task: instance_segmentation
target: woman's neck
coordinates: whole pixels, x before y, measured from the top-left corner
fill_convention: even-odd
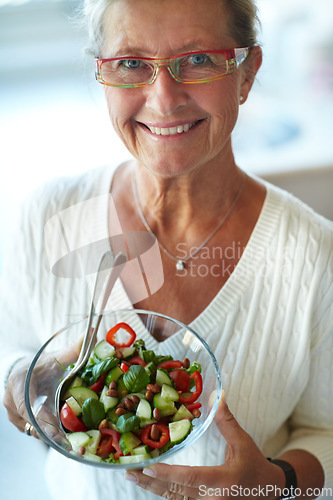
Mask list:
[[[242,184],[243,175],[232,160],[228,167],[222,164],[214,168],[208,168],[203,172],[196,171],[170,178],[160,176],[152,173],[145,166],[138,164],[132,173],[136,185],[139,202],[150,227],[157,237],[162,234],[164,239],[169,236],[175,239],[187,236],[193,245],[210,230],[214,228],[223,213],[227,212]]]

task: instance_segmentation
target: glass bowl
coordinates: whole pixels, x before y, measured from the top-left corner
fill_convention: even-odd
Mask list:
[[[139,469],[167,459],[190,446],[204,433],[211,423],[215,415],[220,400],[222,387],[219,367],[215,357],[207,343],[194,330],[182,323],[165,315],[137,309],[127,309],[104,313],[99,329],[97,342],[105,338],[108,331],[115,325],[121,322],[125,322],[131,326],[136,333],[136,339],[144,339],[146,348],[152,350],[159,355],[170,355],[176,360],[189,359],[191,363],[195,361],[201,364],[201,371],[203,382],[203,390],[199,400],[202,404],[200,417],[193,420],[193,429],[184,441],[175,445],[167,451],[159,456],[138,463],[130,464],[95,462],[81,456],[73,451],[65,433],[59,426],[56,414],[54,401],[56,389],[60,381],[65,376],[64,367],[74,364],[78,356],[80,342],[86,327],[86,318],[66,326],[50,338],[36,354],[28,370],[25,385],[25,401],[30,420],[42,440],[48,445],[67,457],[82,463],[110,469]]]

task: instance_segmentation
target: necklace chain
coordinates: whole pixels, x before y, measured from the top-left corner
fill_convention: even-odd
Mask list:
[[[194,251],[189,253],[185,258],[181,259],[173,254],[160,242],[155,234],[150,227],[144,214],[142,208],[139,198],[135,175],[133,172],[132,178],[133,190],[135,203],[141,220],[146,229],[151,236],[156,239],[162,251],[170,258],[176,262],[176,270],[182,270],[185,268],[185,264],[203,249],[203,248],[213,237],[222,226],[227,219],[231,214],[236,206],[241,195],[243,191],[246,181],[246,176],[243,171],[243,179],[241,185],[234,198],[228,210],[221,220],[219,221],[217,225],[214,229],[205,239]]]

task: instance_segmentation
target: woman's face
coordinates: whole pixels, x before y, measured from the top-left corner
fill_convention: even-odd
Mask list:
[[[182,84],[173,80],[166,68],[161,69],[154,83],[140,88],[126,89],[104,86],[109,112],[114,128],[130,152],[153,172],[165,176],[172,176],[188,173],[197,168],[203,168],[212,162],[222,163],[231,152],[231,134],[237,119],[240,96],[246,97],[250,88],[244,64],[239,70],[217,81],[198,84]],[[160,58],[166,58],[183,53],[192,51],[224,49],[237,47],[237,43],[227,34],[228,16],[223,0],[139,0],[114,0],[106,12],[105,21],[105,41],[101,56],[105,58],[121,56],[138,56]],[[165,129],[177,127],[180,132],[174,135],[157,135],[154,131],[154,127]]]

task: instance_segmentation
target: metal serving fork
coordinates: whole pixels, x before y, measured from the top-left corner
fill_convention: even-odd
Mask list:
[[[102,257],[98,269],[96,277],[87,326],[79,356],[73,368],[67,376],[62,380],[57,388],[55,395],[55,410],[60,427],[63,429],[60,418],[60,406],[65,393],[80,369],[85,366],[93,349],[104,310],[113,287],[123,268],[127,261],[127,256],[123,253],[118,253],[114,259],[111,251],[107,251]],[[100,309],[99,316],[95,313],[98,300],[104,284],[106,277],[108,277]],[[108,276],[106,269],[110,269]],[[93,326],[94,321],[96,321],[95,325]]]

